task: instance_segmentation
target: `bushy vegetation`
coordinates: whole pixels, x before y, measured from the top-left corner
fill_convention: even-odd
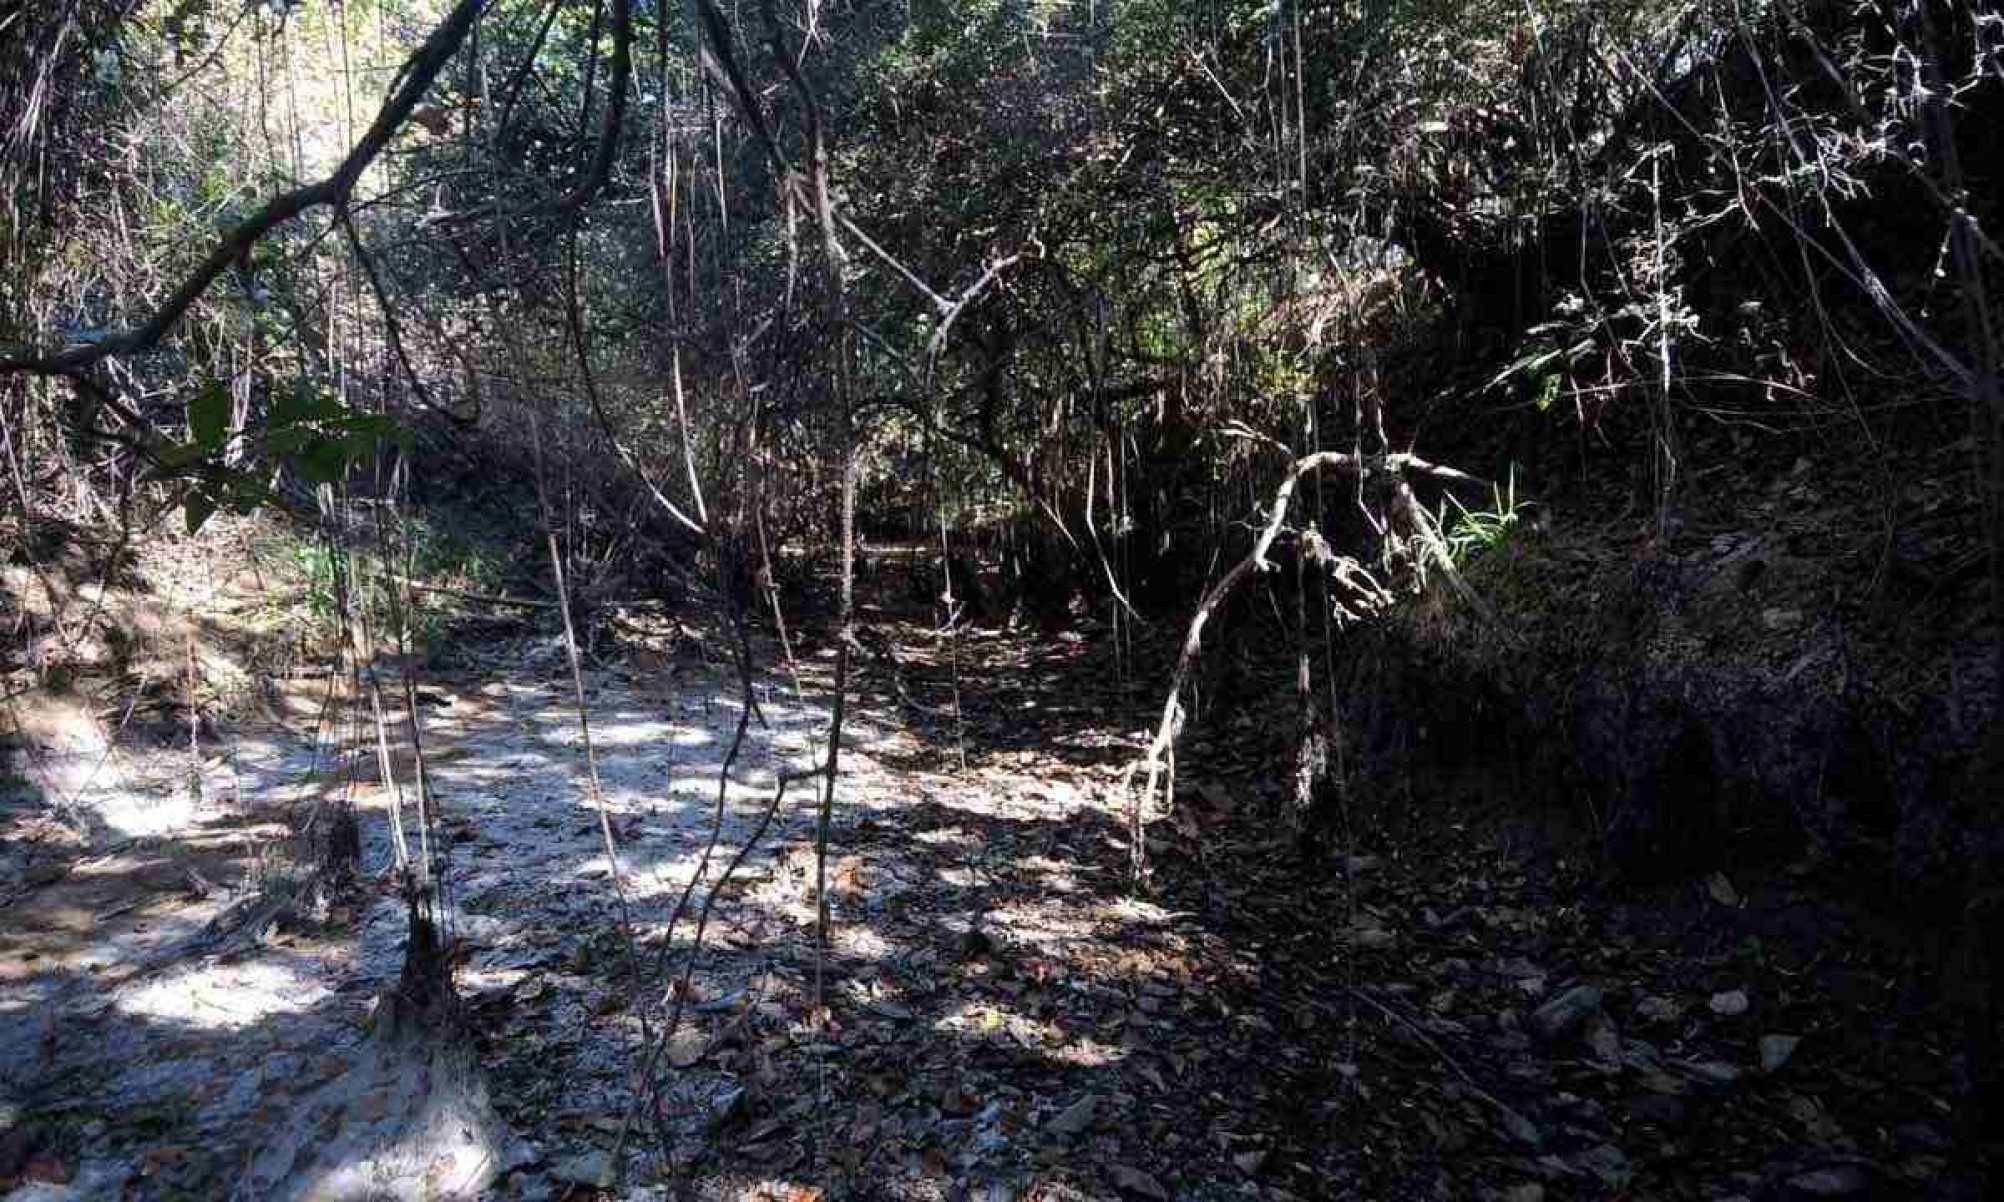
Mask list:
[[[1955,875],[1949,906],[1974,931],[1994,915],[2004,721],[2004,420],[1994,279],[2004,210],[2004,18],[1972,2],[1271,0],[770,0],[731,7],[632,0],[79,0],[0,14],[0,400],[20,561],[54,562],[47,531],[196,532],[217,512],[266,512],[298,525],[307,609],[338,626],[351,670],[374,653],[345,624],[365,617],[383,647],[424,643],[411,587],[496,593],[541,555],[575,666],[578,618],[603,598],[701,594],[742,622],[777,622],[790,551],[835,565],[837,736],[856,619],[851,558],[860,534],[1002,565],[1007,595],[993,615],[1180,633],[1154,738],[1131,773],[1133,871],[1146,875],[1146,819],[1176,796],[1176,749],[1206,681],[1205,637],[1293,658],[1298,705],[1291,824],[1348,790],[1338,749],[1371,738],[1380,704],[1338,659],[1476,641],[1477,684],[1506,693],[1564,680],[1567,715],[1609,659],[1608,688],[1717,723],[1666,666],[1791,659],[1762,680],[1818,681],[1792,639],[1842,644],[1828,678],[1927,729],[1943,781],[1867,842],[1914,875]],[[507,554],[458,541],[436,516],[455,506],[508,514]],[[1759,781],[1764,752],[1737,749],[1707,762]],[[1952,721],[1911,717],[1953,677]],[[1623,776],[1625,814],[1656,796]],[[1263,588],[1275,622],[1244,612]]]

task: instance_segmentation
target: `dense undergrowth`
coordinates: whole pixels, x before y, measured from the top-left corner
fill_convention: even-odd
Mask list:
[[[2001,1079],[1997,1046],[2004,769],[2004,405],[1995,279],[2004,22],[1985,4],[991,3],[681,5],[636,0],[84,1],[0,10],[0,417],[4,417],[8,711],[22,759],[61,722],[156,740],[187,739],[199,778],[205,726],[269,702],[270,682],[306,670],[343,682],[353,731],[375,729],[381,777],[397,774],[386,730],[419,745],[421,683],[503,645],[570,674],[581,716],[588,672],[662,652],[690,624],[730,631],[703,645],[742,673],[779,665],[807,628],[830,627],[825,757],[802,770],[824,837],[852,675],[896,664],[901,610],[929,608],[935,631],[1088,632],[1122,680],[1148,680],[1148,733],[1120,778],[1136,887],[1149,881],[1150,831],[1176,822],[1211,758],[1255,740],[1273,788],[1262,817],[1320,854],[1358,814],[1468,791],[1531,816],[1617,893],[1710,879],[1778,879],[1847,896],[1947,949],[1920,975],[1950,1001],[1967,1068],[1965,1114]],[[402,827],[395,874],[422,923],[449,913],[434,867]],[[419,752],[412,837],[423,845],[435,824]]]

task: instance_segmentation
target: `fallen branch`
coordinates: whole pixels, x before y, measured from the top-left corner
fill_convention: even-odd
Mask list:
[[[548,611],[558,609],[556,602],[494,594],[485,594],[404,578],[397,582],[412,590],[438,595],[448,596],[476,603],[498,606]]]
[[[1363,989],[1344,985],[1345,992],[1375,1009],[1382,1015],[1406,1027],[1418,1041],[1459,1077],[1472,1096],[1494,1108],[1502,1118],[1509,1135],[1534,1146],[1541,1141],[1537,1128],[1520,1113],[1481,1087],[1467,1070],[1432,1038],[1416,1021],[1393,1009]]]

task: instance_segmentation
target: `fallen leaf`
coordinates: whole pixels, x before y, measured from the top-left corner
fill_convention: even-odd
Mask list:
[[[1768,1034],[1762,1036],[1759,1042],[1759,1059],[1762,1072],[1771,1074],[1780,1070],[1791,1058],[1800,1041],[1800,1037],[1786,1034]]]
[[[23,1173],[23,1179],[30,1182],[58,1185],[65,1185],[71,1181],[73,1174],[69,1165],[59,1157],[51,1153],[41,1153],[30,1160]],[[23,1196],[32,1195],[35,1191],[24,1191]]]
[[[1146,1172],[1128,1165],[1116,1163],[1108,1168],[1117,1187],[1126,1191],[1166,1202],[1171,1196],[1156,1178]]]
[[[707,1041],[698,1031],[686,1030],[677,1033],[670,1045],[668,1056],[670,1064],[677,1068],[689,1068],[702,1060],[707,1047]]]
[[[1090,1127],[1097,1107],[1098,1100],[1095,1094],[1087,1093],[1048,1122],[1044,1127],[1048,1133],[1063,1137],[1072,1137],[1081,1134]]]
[[[611,1155],[605,1151],[595,1150],[559,1161],[550,1171],[552,1177],[564,1183],[598,1189],[608,1188],[614,1183],[615,1171]]]

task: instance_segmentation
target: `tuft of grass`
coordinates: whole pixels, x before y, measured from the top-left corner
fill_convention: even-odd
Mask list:
[[[1458,568],[1464,566],[1476,556],[1493,551],[1506,544],[1521,524],[1523,513],[1531,503],[1518,501],[1515,486],[1515,471],[1513,463],[1508,476],[1507,486],[1492,485],[1492,507],[1485,509],[1471,509],[1450,493],[1443,501],[1436,519],[1450,556]]]

